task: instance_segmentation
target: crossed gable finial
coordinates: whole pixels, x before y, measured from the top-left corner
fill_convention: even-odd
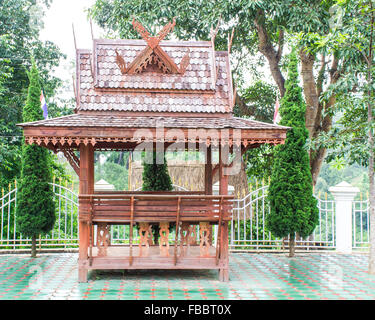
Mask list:
[[[173,18],[173,22],[166,24],[156,37],[151,37],[149,32],[144,27],[142,24],[134,19],[132,23],[134,28],[141,36],[145,40],[147,44],[146,48],[139,53],[134,60],[128,66],[122,56],[115,49],[116,55],[116,62],[121,70],[122,74],[133,74],[142,72],[150,65],[155,64],[163,73],[178,74],[184,74],[190,62],[189,51],[187,53],[181,60],[180,66],[177,66],[171,58],[159,45],[159,44],[173,29],[175,25],[175,18]]]

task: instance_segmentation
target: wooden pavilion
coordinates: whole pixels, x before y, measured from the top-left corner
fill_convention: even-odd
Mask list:
[[[234,97],[229,58],[229,52],[214,50],[214,35],[211,41],[162,41],[173,28],[176,21],[168,24],[153,38],[142,25],[133,21],[133,27],[142,35],[142,40],[122,40],[94,39],[92,50],[77,50],[76,77],[76,87],[75,91],[77,104],[74,114],[62,117],[22,124],[26,143],[39,145],[64,154],[79,176],[79,282],[86,282],[88,269],[218,269],[221,281],[228,281],[228,225],[232,212],[232,196],[228,196],[228,177],[236,160],[248,149],[265,143],[277,145],[285,141],[287,128],[233,116]],[[94,150],[136,150],[145,146],[165,149],[179,145],[184,150],[205,150],[206,155],[205,176],[205,190],[201,192],[188,192],[94,191]],[[118,247],[111,245],[110,225],[128,225],[130,229],[129,243]],[[160,244],[153,244],[151,238],[151,224],[160,224]],[[212,196],[212,177],[215,172],[219,173],[220,195]],[[174,241],[170,246],[168,226],[172,223],[176,225]],[[218,241],[212,242],[212,227],[218,225]],[[133,227],[138,224],[139,241],[133,242]],[[213,151],[219,152],[218,165],[213,165]]]

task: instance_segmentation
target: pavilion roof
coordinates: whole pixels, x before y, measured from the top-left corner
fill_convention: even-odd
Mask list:
[[[56,118],[25,123],[18,125],[25,127],[61,127],[78,128],[91,127],[126,128],[155,128],[159,127],[172,128],[192,128],[215,129],[224,129],[228,128],[232,129],[263,130],[278,130],[283,132],[288,128],[282,126],[266,123],[244,118],[234,117],[178,117],[148,116],[105,115],[95,114],[73,114]]]
[[[31,144],[35,143],[50,146],[72,147],[77,146],[81,143],[96,145],[100,143],[138,143],[144,141],[158,141],[157,132],[162,132],[162,140],[167,143],[179,141],[211,144],[217,142],[242,144],[243,146],[258,145],[262,143],[277,144],[284,143],[287,127],[280,126],[237,117],[186,117],[136,116],[76,114],[57,118],[26,123],[19,125],[24,127],[26,143]],[[149,138],[147,132],[153,133]],[[180,133],[174,130],[181,129]],[[148,132],[140,130],[145,128]]]
[[[229,60],[228,53],[224,51],[214,52],[211,42],[178,42],[164,41],[160,45],[177,63],[181,60],[184,53],[189,49],[191,59],[184,74],[164,74],[153,69],[134,74],[122,74],[120,69],[116,62],[116,51],[125,59],[127,63],[144,49],[144,42],[139,40],[94,40],[94,53],[87,50],[78,50],[77,57],[78,70],[77,74],[78,94],[78,112],[93,111],[111,112],[116,111],[158,112],[232,113],[233,102],[232,82],[229,67]]]
[[[238,144],[245,148],[258,146],[263,143],[279,144],[284,142],[288,128],[247,119],[233,117],[234,96],[228,51],[214,51],[214,34],[211,41],[164,41],[165,35],[173,29],[175,21],[166,25],[156,37],[152,37],[140,23],[133,21],[134,29],[140,33],[144,40],[119,40],[99,39],[93,40],[93,50],[77,50],[76,79],[75,91],[77,106],[73,115],[22,124],[26,143],[43,145],[56,151],[60,149],[69,152],[73,162],[77,162],[70,150],[79,147],[80,143],[90,144],[98,148],[131,148],[147,138],[137,136],[140,129],[147,129],[153,132],[153,142],[163,140],[166,144],[178,141],[212,144]],[[209,135],[203,134],[189,135],[192,129],[202,129],[210,131]],[[181,129],[184,135],[174,136],[172,131],[167,133],[168,129]],[[161,138],[156,135],[164,127],[165,136]],[[229,133],[224,133],[227,128]]]

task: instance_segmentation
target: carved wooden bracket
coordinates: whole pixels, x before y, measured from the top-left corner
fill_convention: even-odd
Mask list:
[[[139,234],[140,238],[139,243],[139,256],[142,257],[147,257],[149,253],[149,245],[150,247],[149,240],[150,236],[152,235],[151,224],[143,222],[139,223]]]
[[[97,227],[97,240],[98,256],[100,257],[107,256],[107,249],[110,244],[110,225],[109,225],[105,223],[99,223]]]
[[[160,222],[160,228],[159,232],[160,238],[159,243],[160,251],[160,255],[164,257],[168,257],[169,255],[169,223],[167,222]]]
[[[195,226],[189,224],[191,223],[187,222],[184,222],[181,224],[180,233],[180,240],[181,238],[180,245],[180,252],[181,256],[187,256],[189,255],[189,251],[190,245],[196,245],[196,239],[197,237],[196,230]]]
[[[137,21],[133,20],[133,28],[140,34],[147,44],[146,48],[139,53],[133,61],[128,66],[122,56],[115,49],[116,57],[116,62],[120,69],[122,74],[133,74],[140,73],[145,70],[149,66],[156,65],[161,72],[168,74],[184,74],[190,62],[190,51],[188,51],[181,61],[179,66],[176,65],[172,59],[158,44],[165,38],[168,33],[172,31],[175,25],[175,18],[172,22],[168,23],[158,34],[156,37],[151,37],[149,32],[144,28],[142,24]]]
[[[202,257],[206,257],[209,256],[210,242],[210,235],[212,227],[210,226],[209,222],[202,222],[199,224],[200,244],[200,254]]]
[[[65,148],[62,148],[61,150],[68,161],[78,176],[80,175],[80,160],[75,154],[73,150]]]

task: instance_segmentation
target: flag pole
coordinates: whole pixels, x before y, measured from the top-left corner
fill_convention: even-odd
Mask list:
[[[276,96],[275,108],[273,120],[273,124],[275,124],[275,125],[279,123],[280,119],[279,108],[280,105],[279,104],[278,96]]]

